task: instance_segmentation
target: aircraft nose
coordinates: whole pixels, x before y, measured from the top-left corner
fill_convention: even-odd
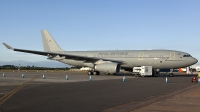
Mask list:
[[[195,58],[193,58],[193,62],[194,64],[198,62],[199,61]]]

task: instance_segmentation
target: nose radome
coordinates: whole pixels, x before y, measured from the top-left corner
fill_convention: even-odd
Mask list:
[[[198,62],[199,61],[195,58],[193,58],[194,64]]]

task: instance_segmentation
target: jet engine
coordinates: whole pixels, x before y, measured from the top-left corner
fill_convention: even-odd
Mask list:
[[[113,74],[114,73],[119,73],[121,68],[120,64],[116,63],[108,62],[110,63],[104,63],[96,65],[95,66],[95,70],[104,72]]]

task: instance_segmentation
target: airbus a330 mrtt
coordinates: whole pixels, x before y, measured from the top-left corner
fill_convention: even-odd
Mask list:
[[[76,66],[89,67],[93,69],[87,73],[90,74],[94,74],[99,75],[101,71],[102,72],[114,74],[120,73],[120,69],[123,69],[127,71],[132,71],[133,67],[144,66],[152,66],[153,69],[173,69],[178,68],[187,67],[194,64],[198,62],[198,60],[193,57],[189,54],[184,52],[172,50],[117,50],[95,51],[65,51],[60,48],[56,42],[52,37],[47,30],[42,30],[41,32],[42,36],[44,51],[41,51],[29,50],[13,48],[8,45],[4,43],[3,43],[7,48],[12,50],[14,51],[30,53],[40,55],[47,56],[49,60],[54,60],[67,64]]]

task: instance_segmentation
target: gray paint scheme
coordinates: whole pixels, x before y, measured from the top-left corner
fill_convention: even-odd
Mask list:
[[[44,51],[63,51],[58,45],[56,42],[48,32],[47,30],[43,30],[41,31],[43,43]]]
[[[83,66],[94,67],[94,64],[95,65],[108,62],[120,64],[122,68],[132,68],[138,66],[151,66],[155,69],[176,68],[186,67],[194,64],[198,62],[198,60],[192,57],[187,53],[179,51],[171,50],[117,50],[97,51],[63,51],[48,32],[47,30],[42,30],[41,32],[43,41],[44,51],[37,51],[13,48],[8,45],[4,43],[3,44],[9,49],[16,51],[30,53],[39,55],[48,56],[48,59],[54,60],[71,65],[78,66]],[[186,55],[189,57],[184,57],[184,55]]]

